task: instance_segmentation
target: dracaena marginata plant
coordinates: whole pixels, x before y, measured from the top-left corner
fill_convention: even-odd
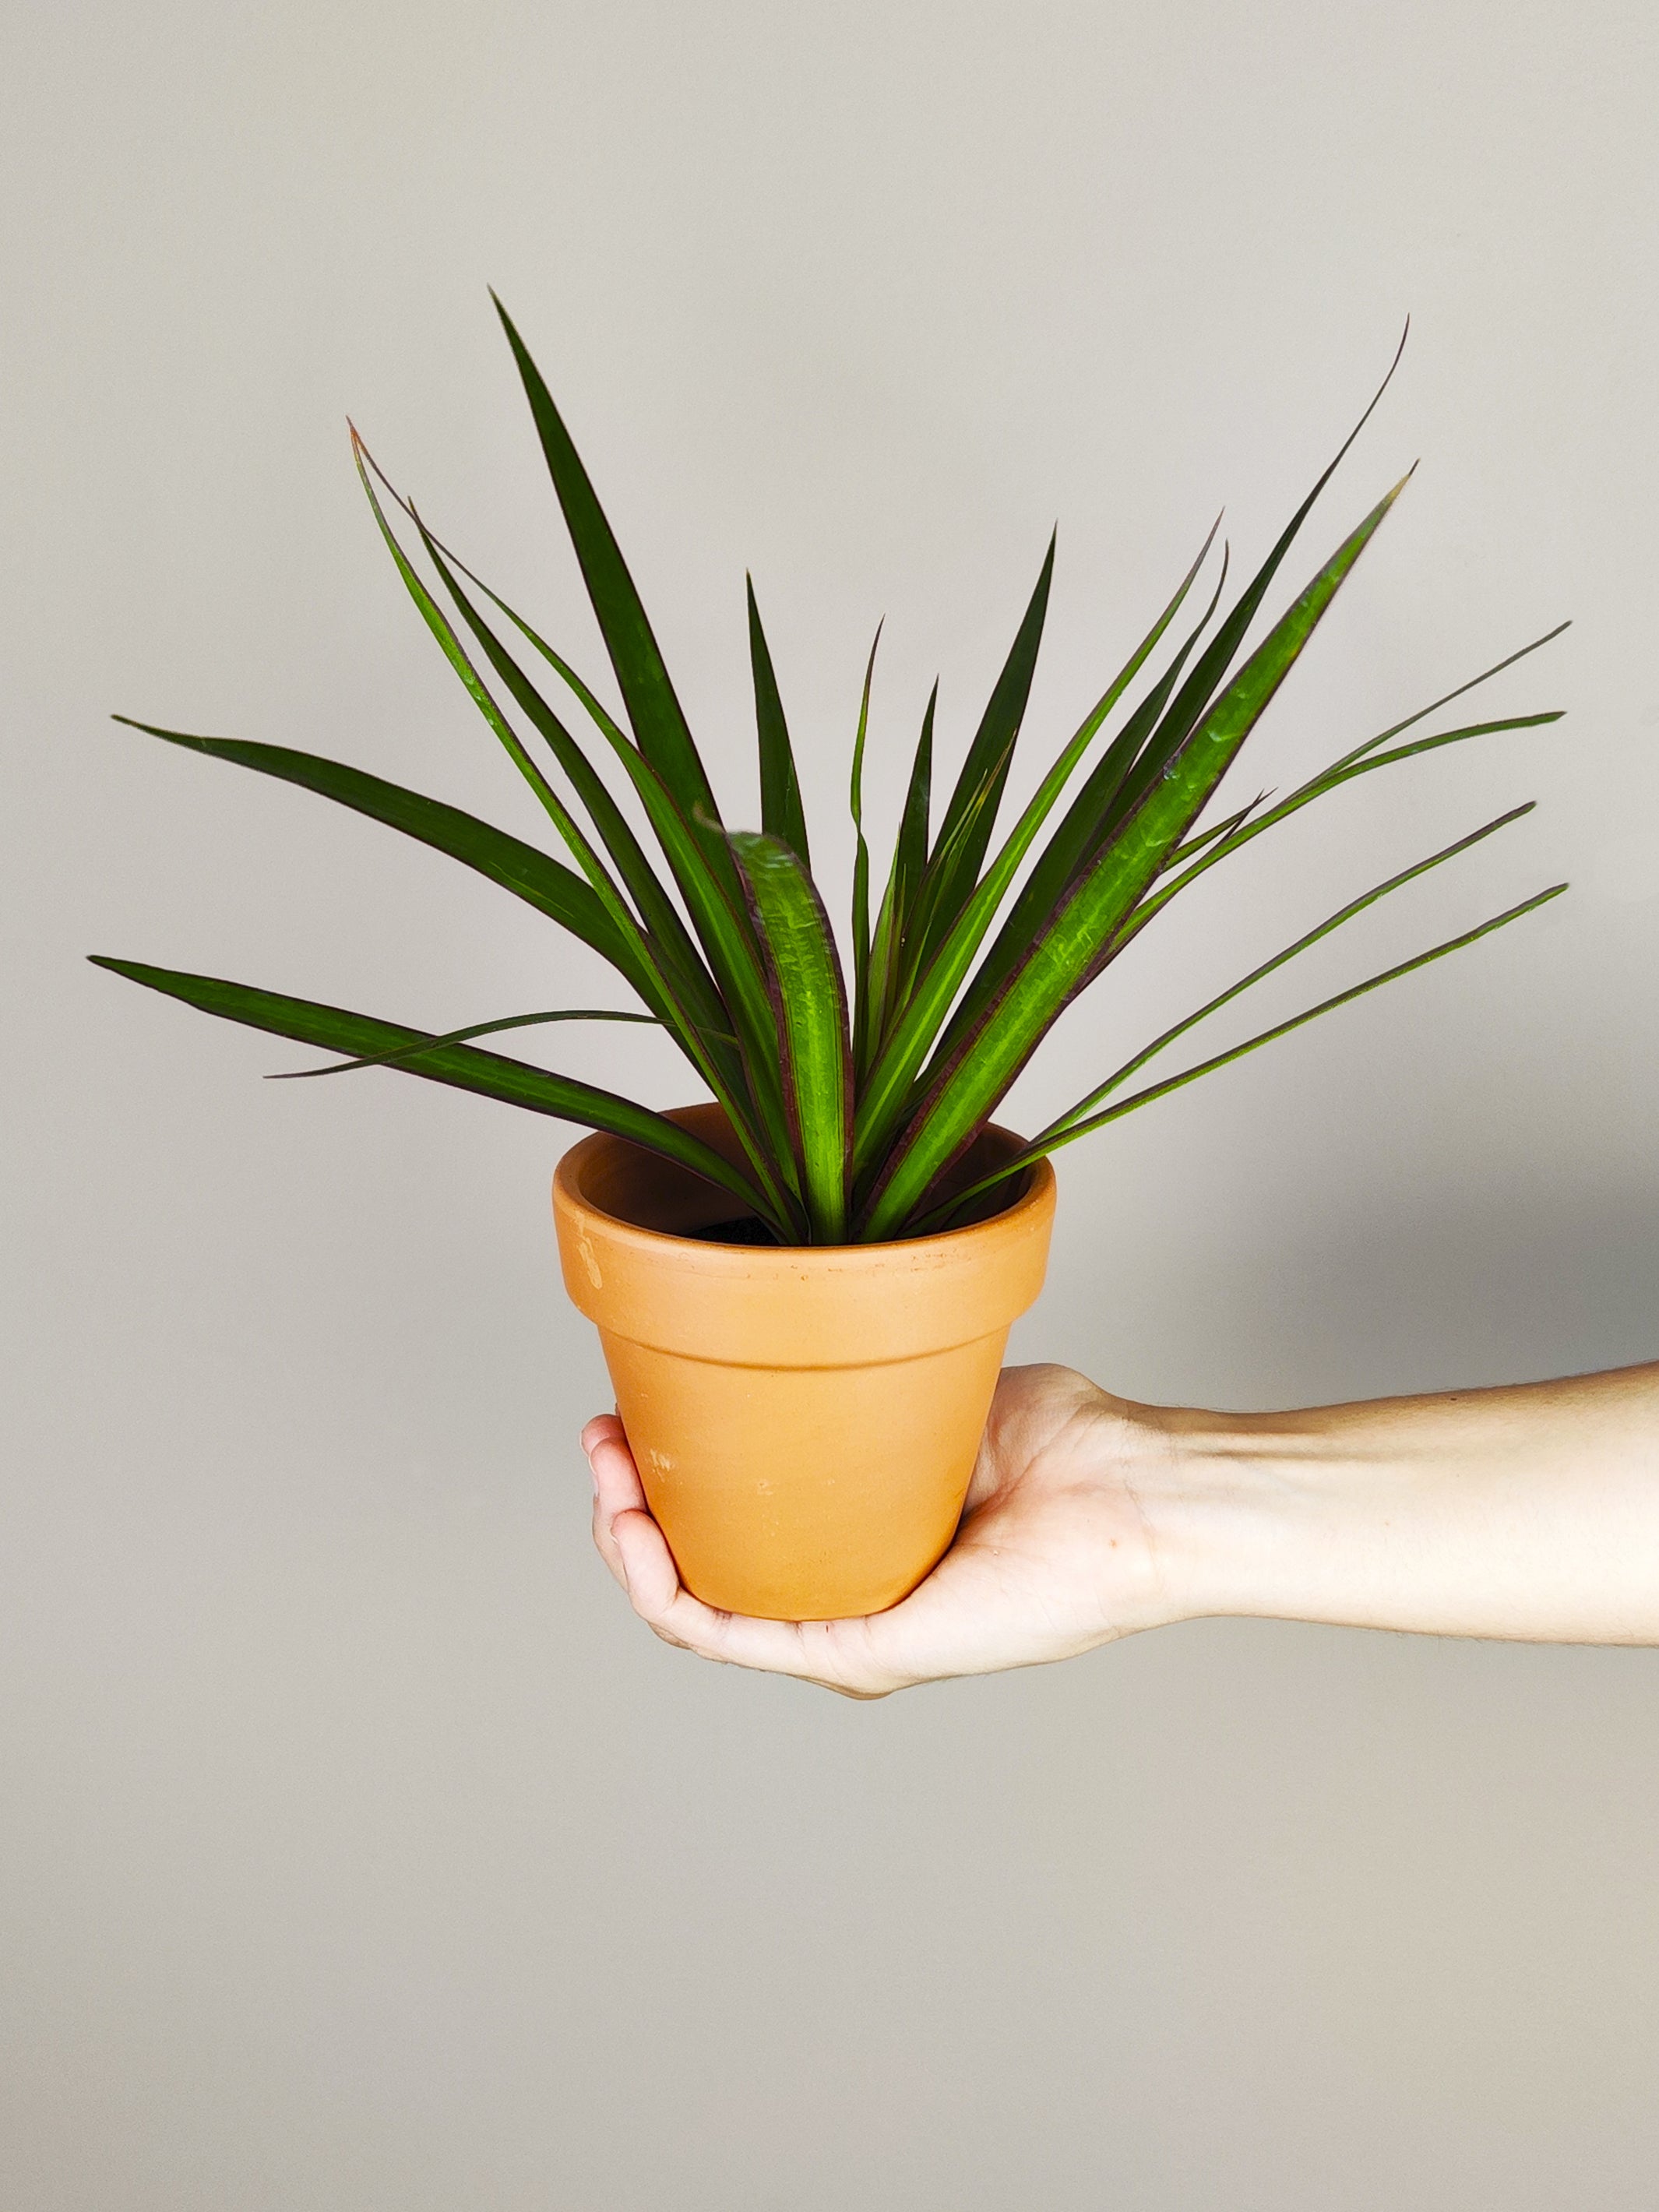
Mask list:
[[[1228,556],[1197,622],[1177,625],[1217,532],[1064,747],[1000,844],[993,841],[1042,633],[1053,563],[1052,540],[1018,631],[941,811],[932,805],[936,687],[924,713],[885,881],[876,898],[860,799],[873,646],[852,749],[850,801],[856,840],[848,963],[843,963],[817,883],[786,715],[751,584],[748,622],[758,739],[761,830],[728,830],[629,570],[560,414],[513,323],[496,302],[623,703],[620,721],[561,654],[438,538],[352,438],[363,488],[404,586],[483,719],[543,807],[575,866],[446,804],[304,750],[132,726],[314,791],[447,853],[511,891],[603,955],[643,1010],[564,1009],[514,1015],[437,1034],[214,978],[110,958],[100,964],[216,1014],[348,1056],[304,1075],[389,1066],[638,1141],[719,1186],[784,1244],[887,1241],[951,1227],[1030,1164],[1376,988],[1482,938],[1559,894],[1559,884],[1176,1073],[1130,1087],[1158,1054],[1357,915],[1531,811],[1520,805],[1368,889],[1133,1054],[988,1176],[946,1181],[1056,1019],[1176,897],[1249,843],[1349,782],[1439,747],[1558,720],[1547,711],[1405,734],[1543,642],[1542,637],[1366,741],[1275,802],[1269,794],[1200,825],[1243,745],[1403,488],[1403,479],[1374,505],[1248,653],[1245,642],[1282,562],[1389,379],[1249,582],[1224,611]],[[659,1112],[477,1045],[489,1033],[571,1019],[659,1024],[728,1116],[740,1159],[734,1164]],[[594,763],[612,754],[659,850],[653,859]],[[450,611],[416,568],[422,554]]]

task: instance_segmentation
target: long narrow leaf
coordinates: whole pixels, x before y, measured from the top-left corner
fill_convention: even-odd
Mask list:
[[[1241,822],[1229,823],[1202,865],[1208,867],[1302,806],[1364,770],[1358,765],[1395,738],[1555,640],[1571,624],[1565,621],[1432,702],[1349,750],[1293,793],[1268,815],[1257,817],[1247,829]],[[1411,757],[1414,753],[1469,738],[1561,719],[1559,711],[1535,715],[1508,718],[1467,726],[1386,753],[1376,764]],[[1194,867],[1166,889],[1170,895],[1202,870]],[[1170,856],[1170,866],[1180,865],[1187,856],[1179,852]],[[1189,853],[1211,838],[1189,841]],[[1167,902],[1162,892],[1152,906]]]
[[[662,988],[635,919],[589,842],[518,737],[486,686],[444,613],[413,567],[388,521],[370,477],[371,456],[353,426],[350,433],[358,475],[382,538],[407,592],[446,658],[489,727],[562,836],[617,933],[634,943],[642,963],[653,970],[658,1004],[663,1003]]]
[[[606,1091],[465,1044],[436,1042],[415,1029],[338,1008],[215,978],[102,956],[91,956],[94,964],[212,1014],[308,1044],[357,1055],[424,1047],[418,1058],[402,1060],[399,1070],[632,1139],[657,1152],[734,1194],[776,1229],[782,1228],[747,1178],[714,1150],[665,1117]]]
[[[999,787],[994,775],[982,780],[970,805],[948,835],[941,833],[917,886],[909,925],[907,930],[898,987],[899,999],[906,1000],[942,921],[941,904],[955,873],[957,858],[965,843],[976,835],[981,817],[997,802]]]
[[[303,751],[260,743],[191,735],[116,714],[114,720],[187,750],[245,767],[317,793],[388,826],[461,862],[510,891],[589,945],[638,988],[641,973],[630,945],[621,936],[586,881],[536,848],[445,802],[425,797],[360,769]]]
[[[641,750],[658,771],[687,820],[718,825],[720,817],[706,772],[635,586],[583,465],[542,377],[504,306],[491,294],[517,366],[545,459],[592,603]],[[733,866],[717,828],[699,831],[709,864],[738,903]]]
[[[850,775],[849,805],[855,834],[855,848],[851,917],[854,963],[852,1061],[855,1082],[860,1079],[867,1062],[871,1028],[871,931],[869,898],[870,860],[863,826],[862,774],[874,664],[883,625],[878,622],[868,659],[863,685]]]
[[[929,696],[912,765],[872,947],[870,1039],[872,1050],[884,1042],[900,995],[898,988],[904,943],[915,891],[926,867],[929,824],[933,738],[938,695],[937,679]]]
[[[1096,970],[1096,963],[1155,876],[1165,854],[1184,836],[1405,484],[1403,478],[1349,536],[1286,613],[1152,786],[1116,836],[1079,884],[1048,933],[1030,951],[975,1027],[942,1066],[872,1194],[861,1234],[873,1242],[893,1233],[988,1117],[1065,1005]]]
[[[726,1043],[733,1017],[679,916],[614,801],[562,722],[465,592],[437,541],[408,508],[438,572],[507,689],[563,764],[635,899],[647,927],[646,944],[672,999],[684,1012],[686,1027],[718,1070],[718,1080],[708,1076],[723,1105],[741,1101],[740,1133],[756,1124],[771,1127],[775,1152],[783,1134],[780,1099],[769,1122],[764,1105],[757,1103],[751,1069],[735,1036]],[[696,845],[676,816],[679,852],[694,880],[694,894],[712,879]],[[635,775],[657,793],[660,781],[614,723],[606,733]],[[720,940],[720,949],[738,962],[742,975],[758,978],[755,957],[744,933],[733,931]],[[729,912],[717,884],[710,893],[715,909]],[[769,1068],[763,1070],[762,1091],[771,1096]],[[762,994],[757,987],[750,996],[757,1017]]]
[[[430,1037],[416,1045],[394,1048],[307,1069],[281,1071],[268,1076],[267,1080],[308,1079],[380,1066],[390,1066],[416,1056],[434,1046],[470,1042],[478,1037],[521,1028],[578,1020],[625,1023],[661,1027],[657,1017],[602,1009],[568,1009],[535,1012],[476,1024]]]
[[[1208,605],[1144,699],[1139,703],[1087,777],[1035,864],[951,1019],[942,1045],[947,1053],[966,1035],[1032,945],[1047,929],[1082,870],[1101,848],[1103,823],[1127,777],[1158,724],[1183,668],[1209,626],[1224,591],[1230,565],[1230,549],[1224,545],[1220,572]]]
[[[1408,319],[1390,367],[1371,400],[1328,466],[1323,471],[1198,661],[1107,811],[1101,835],[1106,838],[1134,810],[1155,778],[1162,774],[1202,720],[1215,712],[1212,701],[1262,602],[1270,584],[1316,501],[1383,396],[1398,367],[1410,331]]]
[[[444,614],[414,569],[388,523],[365,465],[366,449],[352,431],[360,479],[402,580],[441,649],[487,722],[558,829],[618,933],[631,944],[647,980],[644,994],[723,1106],[762,1186],[781,1210],[787,1200],[775,1182],[777,1167],[788,1168],[780,1103],[757,1087],[755,1101],[763,1119],[771,1103],[774,1123],[769,1147],[750,1121],[746,1102],[735,1092],[709,1052],[698,1021],[684,1003],[672,973],[665,970],[587,838],[527,752],[482,679]],[[747,979],[760,1008],[726,998],[741,1037],[748,1023],[757,1051],[753,1070],[763,1084],[769,1068],[765,1054],[771,1036],[755,957],[743,933],[738,933],[742,953],[732,971],[739,988]],[[662,789],[660,780],[639,753],[623,742],[623,757],[638,775],[648,808]],[[666,803],[666,828],[681,837],[696,863],[696,848],[677,809]],[[737,922],[718,896],[710,903],[713,915]],[[699,885],[708,872],[694,864],[688,872]],[[730,980],[726,970],[717,968],[723,990]],[[653,811],[653,824],[664,836],[664,823]]]
[[[413,517],[451,590],[459,593],[453,577],[457,571],[478,587],[570,688],[627,773],[679,885],[724,997],[743,1000],[763,1023],[763,993],[757,951],[746,940],[746,915],[735,874],[729,875],[732,896],[724,888],[726,878],[709,867],[702,826],[688,821],[667,783],[566,659],[498,593]],[[519,671],[527,694],[541,696]],[[498,639],[495,648],[510,661]],[[468,621],[483,622],[473,609]]]
[[[1056,759],[907,999],[860,1097],[854,1170],[858,1175],[878,1153],[896,1125],[915,1079],[1021,863],[1091,743],[1162,637],[1183,601],[1214,537],[1214,528],[1170,600]]]
[[[1482,736],[1548,725],[1564,718],[1564,710],[1548,710],[1530,714],[1504,718],[1441,732],[1381,753],[1358,749],[1271,809],[1252,819],[1220,825],[1214,847],[1197,856],[1189,850],[1189,863],[1138,908],[1114,950],[1120,949],[1176,895],[1212,867],[1306,805],[1366,774],[1443,747]]]
[[[1570,887],[1564,882],[1550,887],[1472,929],[1373,976],[1206,1060],[1151,1086],[1030,1146],[967,1190],[953,1195],[948,1205],[917,1223],[918,1233],[939,1225],[978,1196],[1037,1159],[1197,1080],[1387,983],[1403,977],[1452,952],[1465,948],[1561,895]]]
[[[1267,804],[1271,793],[1264,792],[1242,808],[1206,830],[1193,833],[1166,857],[1161,872],[1166,872],[1181,865],[1206,847],[1230,836],[1244,823],[1259,808]]]
[[[1164,1049],[1249,989],[1378,902],[1534,811],[1535,801],[1521,804],[1432,854],[1401,871],[1344,905],[1328,918],[1179,1022],[1166,1030],[1095,1089],[1059,1116],[1040,1134],[1042,1140],[1085,1116]]]
[[[710,964],[721,1003],[742,1047],[742,1069],[722,1066],[716,1076],[698,1059],[699,1069],[729,1112],[758,1173],[789,1171],[788,1143],[779,1078],[769,1055],[772,1030],[762,967],[728,854],[723,876],[709,866],[707,841],[694,833],[660,775],[554,649],[495,592],[461,565],[412,515],[428,550],[470,622],[523,687],[523,702],[540,696],[461,592],[453,572],[461,568],[576,691],[630,778],[684,896]],[[694,1054],[707,1054],[701,1037],[719,1035],[700,963],[675,959],[671,935],[671,972],[660,979],[671,1006],[687,997],[683,1024],[698,1037]],[[749,1131],[750,1115],[732,1095],[734,1081],[744,1084],[767,1141],[764,1164]],[[723,886],[729,880],[740,903],[735,908]],[[489,696],[478,684],[473,696]],[[550,723],[557,720],[542,702]]]
[[[937,854],[972,813],[975,826],[962,839],[934,899],[928,944],[921,951],[924,961],[935,939],[951,925],[975,882],[989,842],[1028,700],[1046,616],[1057,538],[1052,534],[1040,574],[1011,650],[991,694],[943,817],[935,849]]]
[[[511,697],[548,744],[581,801],[648,934],[674,970],[677,982],[704,1020],[710,1018],[718,1001],[714,984],[677,911],[626,819],[580,746],[462,588],[442,550],[413,507],[404,504],[428,552],[454,603]]]
[[[939,685],[936,678],[927,702],[909,776],[895,844],[893,879],[895,885],[894,928],[896,941],[901,941],[908,922],[908,902],[925,871],[929,838],[933,749]]]
[[[811,863],[806,825],[794,757],[769,648],[763,626],[751,579],[745,575],[751,670],[756,707],[763,830],[781,839],[810,869]]]
[[[792,850],[780,840],[764,834],[733,833],[732,842],[750,897],[757,934],[765,949],[788,1110],[814,1242],[834,1243],[845,1240],[852,1091],[852,1049],[847,1001],[832,932],[809,874]]]
[[[1336,762],[1327,773],[1343,769],[1462,696],[1511,667],[1553,641],[1572,625],[1568,618],[1437,699],[1356,747]]]

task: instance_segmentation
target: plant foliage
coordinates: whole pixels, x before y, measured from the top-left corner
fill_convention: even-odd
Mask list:
[[[1262,799],[1198,826],[1248,738],[1404,487],[1396,483],[1346,536],[1250,651],[1246,641],[1291,546],[1389,380],[1250,580],[1224,611],[1227,551],[1202,617],[1168,641],[1210,556],[1217,531],[998,843],[997,823],[1044,627],[1054,553],[1052,539],[1014,641],[936,823],[933,821],[936,688],[927,704],[874,919],[861,782],[876,649],[865,672],[850,779],[856,842],[848,977],[812,872],[794,750],[752,580],[746,605],[758,742],[761,830],[729,831],[626,563],[561,416],[509,316],[496,303],[623,702],[620,721],[554,647],[430,532],[413,504],[397,497],[352,431],[361,482],[404,584],[480,714],[546,813],[564,860],[441,802],[306,751],[131,725],[173,743],[299,785],[390,825],[483,873],[583,940],[614,968],[645,1010],[564,1009],[510,1016],[439,1035],[214,978],[105,957],[99,964],[208,1012],[345,1055],[306,1075],[389,1066],[637,1140],[720,1186],[784,1243],[877,1241],[935,1231],[1038,1158],[1365,993],[1476,940],[1559,894],[1561,884],[1167,1079],[1124,1091],[1154,1057],[1350,919],[1529,811],[1520,805],[1368,890],[1138,1051],[998,1170],[965,1192],[948,1180],[1054,1022],[1161,911],[1208,871],[1302,809],[1360,777],[1443,746],[1559,720],[1554,711],[1468,723],[1401,741],[1408,732],[1548,640],[1542,637],[1346,754],[1274,805]],[[742,1158],[735,1166],[661,1113],[477,1046],[482,1035],[576,1019],[646,1021],[663,1028],[727,1115]],[[651,855],[596,764],[611,758],[657,848]]]

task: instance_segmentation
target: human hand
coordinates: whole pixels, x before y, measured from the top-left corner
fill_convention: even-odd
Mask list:
[[[731,1614],[708,1607],[682,1587],[667,1541],[650,1513],[620,1419],[598,1416],[581,1432],[594,1477],[593,1534],[597,1547],[640,1615],[662,1639],[713,1660],[794,1675],[854,1698],[873,1698],[926,1680],[1055,1661],[1182,1614],[1170,1593],[1146,1496],[1166,1478],[1174,1445],[1152,1409],[1113,1398],[1075,1371],[1052,1364],[1006,1369],[1000,1380],[957,1538],[933,1571],[909,1596],[879,1615],[797,1624]]]

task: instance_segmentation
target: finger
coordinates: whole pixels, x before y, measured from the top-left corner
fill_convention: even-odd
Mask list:
[[[613,1413],[594,1416],[586,1423],[580,1433],[580,1447],[585,1454],[591,1454],[596,1443],[605,1437],[613,1437],[625,1442],[625,1434],[619,1416]]]
[[[610,1514],[646,1506],[645,1494],[634,1456],[618,1423],[613,1432],[599,1436],[588,1455],[599,1496]]]
[[[618,1516],[632,1512],[648,1514],[637,1468],[617,1421],[590,1424],[590,1428],[601,1430],[588,1454],[594,1483],[592,1531],[597,1548],[615,1578],[626,1589],[625,1572],[615,1537],[615,1525]]]

